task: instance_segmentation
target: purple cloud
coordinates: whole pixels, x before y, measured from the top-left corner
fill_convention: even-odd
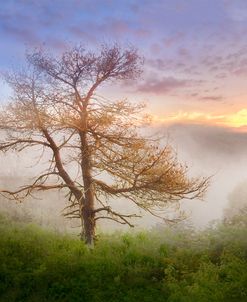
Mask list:
[[[178,89],[183,88],[188,86],[189,82],[188,80],[173,78],[175,77],[165,77],[161,79],[147,79],[143,84],[139,85],[137,90],[140,92],[143,92],[157,94],[168,94]]]
[[[171,47],[177,44],[185,37],[185,33],[183,32],[178,32],[174,34],[169,36],[170,37],[167,37],[163,39],[163,44],[164,42],[165,47]]]
[[[3,27],[6,34],[8,34],[9,37],[16,39],[23,42],[23,43],[27,43],[30,45],[36,45],[40,43],[40,40],[37,34],[31,29],[18,27],[19,26],[14,26],[9,24],[5,24]]]

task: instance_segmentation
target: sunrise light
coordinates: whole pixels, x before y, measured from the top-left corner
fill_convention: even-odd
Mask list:
[[[210,113],[198,112],[200,111],[190,112],[180,111],[177,113],[171,114],[167,117],[155,116],[153,118],[154,123],[161,124],[175,124],[180,123],[191,124],[189,123],[198,124],[204,124],[209,125],[222,126],[236,128],[247,126],[247,109],[244,108],[236,112],[219,115]]]

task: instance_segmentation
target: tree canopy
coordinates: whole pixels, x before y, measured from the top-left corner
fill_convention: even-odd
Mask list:
[[[118,81],[136,79],[141,72],[142,59],[134,48],[123,49],[117,45],[110,46],[104,45],[97,51],[88,51],[81,46],[71,48],[59,56],[51,55],[42,51],[35,51],[27,56],[28,67],[25,71],[15,72],[6,78],[13,92],[11,101],[4,107],[0,114],[0,127],[4,133],[0,143],[0,150],[6,152],[10,150],[21,151],[39,147],[40,157],[44,156],[44,152],[49,155],[44,171],[38,174],[32,182],[13,192],[2,189],[2,193],[16,199],[22,199],[40,190],[64,190],[68,200],[68,204],[65,215],[72,218],[80,218],[82,227],[82,236],[88,244],[93,244],[96,222],[101,219],[108,219],[132,226],[131,218],[139,215],[121,213],[112,209],[107,201],[113,197],[125,197],[140,208],[156,216],[160,216],[159,211],[171,203],[176,203],[184,198],[201,198],[208,184],[208,178],[189,178],[187,166],[179,163],[175,153],[170,145],[162,146],[160,139],[144,135],[140,130],[147,121],[142,113],[143,105],[129,102],[125,100],[111,101],[98,95],[98,89],[106,83],[113,85]]]

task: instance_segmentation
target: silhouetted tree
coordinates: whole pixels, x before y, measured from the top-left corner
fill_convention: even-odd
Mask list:
[[[98,52],[89,52],[80,46],[64,52],[61,57],[51,56],[41,51],[35,52],[26,56],[30,68],[25,72],[16,72],[7,79],[13,90],[12,99],[0,114],[0,126],[5,132],[0,148],[4,152],[14,150],[18,152],[38,146],[43,150],[48,151],[49,157],[45,171],[38,174],[34,181],[14,192],[3,190],[1,192],[17,199],[22,199],[36,191],[43,190],[66,189],[69,204],[65,215],[72,218],[81,218],[82,236],[88,245],[93,245],[96,222],[101,219],[109,219],[132,227],[131,218],[139,215],[120,213],[112,209],[107,200],[112,197],[125,197],[140,208],[160,217],[157,211],[162,209],[169,203],[175,203],[184,198],[197,198],[202,196],[208,184],[208,180],[204,178],[188,178],[186,166],[180,164],[170,146],[161,147],[159,139],[145,137],[139,130],[146,121],[140,114],[144,106],[122,101],[111,102],[97,95],[96,90],[105,83],[113,83],[117,81],[135,79],[140,73],[141,59],[135,49],[123,49],[116,45],[111,47],[103,45]]]

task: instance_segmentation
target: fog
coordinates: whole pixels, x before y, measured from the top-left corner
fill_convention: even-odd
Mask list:
[[[204,227],[214,220],[222,218],[223,210],[227,207],[229,194],[241,183],[247,180],[247,133],[242,133],[234,131],[221,127],[214,127],[198,125],[188,125],[178,124],[167,127],[163,126],[155,127],[155,130],[169,138],[169,143],[173,146],[177,153],[179,160],[186,163],[189,167],[189,172],[191,176],[211,176],[211,183],[203,201],[199,200],[185,200],[181,202],[181,208],[186,211],[189,217],[188,222],[192,223],[197,227]],[[79,222],[66,220],[62,215],[62,211],[66,204],[64,197],[64,192],[43,193],[38,195],[38,199],[30,198],[22,204],[7,200],[2,197],[0,199],[0,210],[7,212],[15,219],[20,219],[28,221],[35,221],[44,226],[51,227],[62,232],[67,231],[78,233]],[[13,190],[21,185],[25,185],[40,167],[33,167],[33,158],[30,153],[23,152],[17,155],[13,153],[6,155],[1,154],[0,159],[1,168],[0,175],[0,183],[1,189],[5,188]],[[136,220],[137,229],[152,227],[161,222],[152,216],[144,214],[143,218]],[[111,203],[115,208],[127,213],[138,211],[125,200],[113,200]],[[112,223],[100,223],[100,229],[107,231],[122,228],[122,226]]]
[[[204,175],[211,176],[211,183],[207,193],[203,201],[184,201],[182,206],[191,211],[191,220],[198,226],[204,226],[214,219],[221,219],[223,213],[223,209],[227,207],[228,203],[229,195],[239,184],[247,181],[247,133],[236,132],[227,128],[221,127],[194,125],[184,125],[180,124],[171,126],[167,129],[163,129],[163,131],[169,133],[173,146],[177,150],[178,156],[182,161],[186,161],[191,169],[192,175]]]

